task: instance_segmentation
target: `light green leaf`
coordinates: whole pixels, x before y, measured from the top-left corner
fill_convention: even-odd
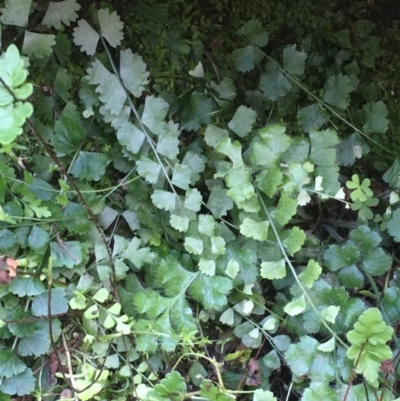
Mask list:
[[[175,125],[171,119],[165,126],[165,132],[159,136],[156,148],[157,152],[171,159],[175,159],[179,152],[179,138],[180,132],[176,123]]]
[[[109,291],[105,288],[101,288],[93,295],[93,299],[101,303],[102,303],[107,300],[107,299],[109,295]]]
[[[264,171],[259,174],[258,175],[256,180],[258,188],[259,188],[264,192],[271,198],[274,196],[278,189],[278,188],[283,181],[283,174],[280,168],[276,167],[277,168],[271,167]]]
[[[249,45],[243,48],[235,49],[232,54],[232,59],[234,63],[237,70],[244,73],[250,71],[254,69],[255,65],[259,64],[263,57],[263,53],[256,47],[252,45]]]
[[[266,240],[270,223],[267,221],[258,222],[253,220],[249,218],[245,218],[240,226],[240,233],[245,236],[261,241]]]
[[[220,317],[219,320],[222,324],[227,324],[225,325],[232,326],[234,323],[234,312],[232,308],[229,308],[223,312]]]
[[[167,115],[169,108],[169,104],[161,97],[157,97],[153,96],[147,96],[145,100],[145,104],[143,113],[142,118],[142,122],[156,135],[162,135],[165,131],[165,119]]]
[[[335,389],[334,389],[327,383],[315,382],[311,382],[310,386],[307,388],[305,390],[302,397],[302,401],[318,401],[322,400],[327,401],[341,401],[341,399],[337,393]]]
[[[136,97],[140,97],[146,87],[143,86],[149,83],[148,77],[150,73],[146,69],[146,65],[144,62],[142,57],[136,53],[132,55],[132,51],[129,49],[120,51],[120,74],[126,88]]]
[[[244,164],[242,158],[242,147],[240,142],[236,141],[232,142],[230,138],[228,137],[221,140],[216,147],[217,151],[229,157],[233,163],[233,168],[241,168]]]
[[[121,40],[123,40],[123,32],[122,32],[124,25],[120,18],[115,11],[110,14],[109,8],[103,8],[98,11],[98,18],[100,26],[100,30],[102,35],[108,42],[110,46],[115,48],[116,46],[121,44]]]
[[[98,42],[100,37],[98,33],[90,26],[86,20],[82,19],[78,21],[78,27],[75,27],[73,32],[74,40],[75,45],[80,46],[82,52],[86,52],[88,56],[95,55]]]
[[[200,239],[189,237],[185,237],[184,246],[186,250],[187,251],[192,254],[196,254],[200,256],[203,251],[203,241]]]
[[[62,314],[68,312],[68,302],[65,296],[65,290],[61,288],[53,288],[51,292],[50,305],[50,311],[52,315]],[[49,291],[47,290],[42,293],[34,297],[32,304],[32,312],[34,316],[48,316],[48,305]]]
[[[319,351],[324,352],[332,352],[335,348],[335,343],[336,345],[335,339],[333,336],[332,338],[324,343],[321,343],[317,348]]]
[[[321,311],[321,316],[329,322],[333,324],[334,324],[337,316],[340,310],[340,306],[329,306],[327,307]]]
[[[210,237],[214,235],[215,225],[215,221],[212,215],[199,215],[198,218],[198,229],[199,233],[206,235]]]
[[[184,206],[188,209],[196,212],[200,211],[202,202],[202,196],[200,192],[195,188],[186,190],[185,200],[184,201]]]
[[[106,167],[108,163],[108,160],[106,155],[102,153],[92,152],[80,151],[77,157],[70,170],[72,176],[81,180],[93,181],[98,181],[104,176]]]
[[[218,236],[212,236],[211,239],[211,252],[215,255],[221,255],[225,254],[225,247],[226,243],[224,239],[222,237]]]
[[[228,124],[228,127],[240,137],[244,138],[251,132],[253,124],[255,123],[257,115],[255,111],[245,106],[239,106],[231,120]]]
[[[285,359],[290,368],[295,375],[300,376],[306,375],[309,371],[317,353],[317,348],[319,344],[317,340],[311,337],[307,336],[302,336],[297,344],[290,344],[287,351],[285,353]]]
[[[127,248],[119,257],[129,260],[135,267],[139,269],[143,267],[144,263],[147,262],[151,259],[150,248],[148,247],[140,248],[142,242],[138,237],[134,237],[129,244]]]
[[[145,156],[142,156],[138,162],[137,160],[137,170],[139,175],[144,177],[146,181],[152,184],[156,184],[159,178],[159,177],[161,170],[161,165]]]
[[[55,2],[50,2],[46,13],[43,19],[42,24],[49,28],[53,27],[59,30],[62,28],[61,22],[67,26],[70,26],[70,22],[74,22],[78,17],[76,11],[79,11],[81,7],[80,5],[76,3],[76,0],[65,0],[57,3]]]
[[[299,227],[295,226],[290,231],[290,233],[288,237],[283,240],[283,244],[287,250],[290,255],[293,255],[301,249],[301,247],[304,243],[306,236],[303,230],[302,231]]]
[[[117,133],[117,137],[121,145],[125,146],[127,150],[135,154],[139,152],[144,142],[146,136],[144,132],[143,132],[129,121],[127,121],[119,127]]]
[[[188,230],[190,221],[188,217],[180,216],[179,216],[175,214],[171,214],[170,221],[170,225],[175,229],[180,232],[185,232]]]
[[[388,126],[389,120],[387,119],[388,111],[385,104],[381,101],[373,103],[369,103],[363,106],[363,110],[365,117],[365,124],[363,125],[363,129],[365,133],[386,133]]]
[[[282,227],[283,226],[288,223],[291,219],[297,212],[297,201],[287,194],[283,193],[280,198],[278,204],[277,208],[274,210],[273,215]]]
[[[233,279],[236,277],[240,270],[240,267],[238,262],[234,260],[230,259],[225,270],[226,275],[231,278]]]
[[[353,90],[351,82],[348,76],[341,74],[330,77],[325,85],[325,94],[323,100],[328,103],[339,108],[340,109],[345,110],[348,106],[350,98],[350,94]]]
[[[49,56],[53,52],[52,46],[56,45],[55,35],[49,34],[42,34],[25,31],[24,39],[22,47],[22,53],[29,57],[36,58],[41,58]]]
[[[274,396],[272,392],[267,390],[258,389],[254,391],[253,397],[253,401],[277,401],[277,398]]]
[[[230,137],[228,131],[220,128],[211,124],[209,124],[206,129],[204,135],[204,139],[207,145],[216,148],[220,142]]]
[[[211,277],[215,275],[215,273],[216,265],[214,260],[204,259],[205,258],[200,258],[199,263],[199,270],[203,273]]]
[[[155,190],[153,194],[151,196],[152,201],[155,206],[160,209],[172,212],[175,208],[176,204],[176,194],[174,193],[162,190]]]
[[[263,262],[262,261],[261,266],[260,273],[261,277],[271,280],[284,278],[286,276],[285,259],[281,259],[277,261]]]
[[[285,76],[282,72],[277,72],[279,73],[267,74],[265,73],[261,75],[259,88],[263,92],[264,96],[267,100],[275,101],[284,96],[291,90],[292,86]]]
[[[311,258],[308,262],[307,266],[298,276],[299,278],[302,282],[307,288],[312,288],[316,280],[318,279],[322,272],[322,268],[319,263],[312,259]]]
[[[285,70],[291,74],[296,75],[302,75],[304,71],[305,60],[307,59],[307,54],[301,50],[301,52],[296,50],[297,45],[289,45],[284,48],[283,53],[283,66]]]
[[[190,180],[192,172],[188,166],[184,164],[176,163],[173,168],[173,173],[171,183],[181,189],[186,190],[189,188]]]
[[[285,305],[284,310],[287,314],[291,316],[295,316],[300,314],[304,312],[306,308],[305,295],[304,297],[304,294],[299,297],[295,298],[291,301]]]
[[[32,0],[5,0],[5,8],[0,9],[2,16],[1,14],[0,20],[3,24],[8,25],[13,25],[23,27],[27,27],[28,21]]]

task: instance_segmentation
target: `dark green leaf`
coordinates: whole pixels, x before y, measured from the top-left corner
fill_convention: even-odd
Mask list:
[[[67,116],[62,116],[57,121],[55,125],[55,134],[51,138],[51,142],[58,156],[68,155],[77,151],[81,145],[82,141],[85,137],[85,131],[80,123],[72,118]]]
[[[32,229],[30,234],[28,238],[28,244],[31,249],[36,251],[42,249],[49,241],[49,235],[46,231],[41,228],[35,225]]]
[[[78,156],[72,166],[70,171],[73,176],[81,180],[85,180],[90,181],[94,180],[96,181],[100,180],[105,173],[105,169],[108,162],[107,156],[101,153],[80,151]]]
[[[52,315],[61,314],[67,312],[68,308],[68,301],[65,297],[65,290],[61,288],[53,288],[51,292],[50,307],[50,311]],[[48,311],[49,291],[47,290],[41,294],[34,297],[32,304],[32,313],[36,316],[48,316],[49,310]]]
[[[262,74],[260,78],[260,88],[263,92],[265,98],[272,101],[276,101],[277,100],[285,95],[289,92],[292,86],[285,76],[282,72],[271,74]]]

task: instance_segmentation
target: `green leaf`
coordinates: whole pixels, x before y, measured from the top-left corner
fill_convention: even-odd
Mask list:
[[[22,53],[30,57],[39,59],[51,55],[53,51],[52,46],[56,45],[55,35],[49,34],[42,34],[25,31],[24,39],[22,47]]]
[[[369,103],[363,106],[363,110],[365,117],[365,124],[363,125],[363,129],[365,133],[386,133],[388,126],[389,120],[387,119],[388,111],[385,104],[381,101],[373,103]]]
[[[0,378],[10,378],[21,373],[26,369],[26,365],[19,359],[16,356],[13,351],[5,350],[0,350],[0,358],[2,362],[0,366]]]
[[[251,132],[253,124],[255,123],[257,115],[255,111],[248,107],[241,105],[243,106],[239,106],[231,120],[228,124],[228,127],[240,137],[244,138]]]
[[[180,132],[178,129],[178,124],[174,124],[171,120],[165,126],[165,132],[159,136],[159,140],[158,140],[156,148],[157,152],[171,159],[175,159],[179,152],[179,138]]]
[[[103,8],[98,11],[98,18],[100,26],[100,30],[103,37],[106,39],[110,46],[115,48],[116,46],[121,44],[121,40],[123,40],[123,32],[122,32],[124,25],[120,18],[115,11],[110,14],[109,8]]]
[[[277,208],[273,212],[274,217],[279,223],[282,226],[286,225],[297,212],[297,201],[290,196],[284,193],[280,197]]]
[[[300,109],[297,113],[297,117],[298,123],[302,130],[307,133],[317,130],[328,120],[329,115],[325,109],[321,107],[320,103],[315,103],[311,105]]]
[[[182,128],[187,131],[198,131],[202,125],[208,124],[211,120],[212,115],[214,111],[214,103],[208,96],[203,93],[197,92],[193,92],[188,103],[187,103],[182,112],[180,124]]]
[[[207,207],[212,213],[215,218],[220,218],[227,215],[227,212],[233,208],[233,202],[231,198],[227,195],[227,191],[228,190],[217,184],[212,187],[207,203]]]
[[[293,255],[301,249],[301,247],[304,243],[306,236],[303,230],[302,231],[299,227],[295,226],[296,227],[292,227],[287,238],[285,238],[282,242],[285,247],[290,255]]]
[[[73,79],[66,69],[63,68],[58,70],[56,77],[54,81],[54,89],[56,93],[60,96],[62,100],[66,103],[70,100],[70,96],[69,92],[73,85],[72,84]]]
[[[388,230],[389,234],[393,237],[396,242],[400,242],[400,209],[396,209],[393,213],[392,218],[389,222],[388,225]]]
[[[307,54],[301,50],[301,52],[296,50],[297,45],[289,45],[284,48],[283,53],[283,66],[285,70],[289,73],[297,76],[302,75],[304,71],[305,61],[307,58]]]
[[[32,355],[37,357],[43,354],[47,353],[50,347],[50,341],[46,330],[38,330],[34,332],[32,336],[22,338],[19,343],[18,350],[21,356],[28,356]]]
[[[57,121],[55,125],[55,134],[51,138],[51,142],[58,156],[62,156],[67,155],[73,153],[77,151],[81,145],[82,141],[85,137],[85,131],[79,122],[69,117],[65,116],[61,116]]]
[[[149,261],[151,256],[149,247],[144,247],[140,248],[142,242],[138,237],[134,237],[129,244],[127,248],[119,257],[129,260],[137,268],[142,268],[145,262]]]
[[[269,221],[263,221],[259,222],[249,218],[245,218],[240,226],[240,233],[245,236],[255,239],[259,241],[265,241],[268,235],[269,224],[270,225]]]
[[[323,399],[325,401],[340,401],[341,399],[335,390],[327,383],[315,382],[311,382],[309,387],[305,389],[305,390],[302,396],[302,401],[319,401]]]
[[[7,394],[14,395],[16,394],[20,396],[24,396],[33,392],[35,387],[35,379],[32,373],[31,369],[26,368],[25,370],[11,377],[7,378],[7,377],[3,378],[0,387],[0,391]]]
[[[43,283],[39,279],[35,277],[22,277],[18,274],[11,282],[9,286],[10,292],[20,297],[29,296],[33,296],[41,294],[45,291],[45,287]]]
[[[358,259],[360,255],[360,251],[357,248],[350,244],[347,244],[341,247],[335,245],[331,245],[324,254],[324,259],[329,270],[334,271],[341,269],[343,267],[352,266]]]
[[[2,16],[1,14],[0,20],[3,24],[8,25],[13,25],[23,27],[27,27],[28,21],[32,0],[5,0],[5,8],[0,9]]]
[[[336,160],[339,165],[346,166],[354,164],[355,160],[362,157],[364,155],[369,153],[370,149],[368,145],[364,142],[360,134],[354,133],[343,140],[336,146],[337,153]]]
[[[260,80],[260,84],[259,86],[264,95],[267,100],[275,101],[284,96],[291,90],[292,86],[285,76],[282,72],[276,72],[278,73],[268,74],[265,73],[261,75]]]
[[[54,267],[66,267],[70,269],[79,264],[82,263],[83,257],[81,244],[77,241],[70,241],[58,243],[54,241],[50,243],[51,251],[52,262]]]
[[[53,288],[51,292],[50,305],[51,314],[54,315],[66,313],[68,310],[68,302],[65,296],[65,290],[61,288]],[[47,290],[42,293],[34,297],[32,304],[32,312],[34,316],[48,316],[48,312],[49,291]]]
[[[2,250],[6,250],[12,248],[17,243],[16,238],[16,236],[11,230],[7,229],[2,229],[4,230],[0,230],[0,249]]]
[[[339,142],[339,140],[336,132],[330,129],[323,131],[311,131],[309,135],[310,136],[311,148],[309,159],[312,163],[321,166],[331,166],[336,164],[336,151],[335,147]]]
[[[73,32],[74,40],[75,45],[80,46],[82,52],[86,52],[88,56],[95,55],[98,42],[100,37],[98,33],[90,26],[86,20],[82,19],[78,21],[78,27],[75,27]]]
[[[295,316],[300,314],[304,312],[306,308],[305,298],[304,294],[299,297],[295,298],[284,306],[283,310],[290,316]]]
[[[244,24],[240,29],[240,33],[246,37],[251,43],[257,46],[262,47],[266,46],[268,43],[268,33],[263,27],[262,23],[256,19],[252,19]]]
[[[160,209],[172,212],[175,208],[176,202],[176,194],[174,193],[162,190],[155,190],[153,194],[151,196],[152,201],[155,206]]]
[[[309,371],[316,355],[318,354],[317,348],[319,344],[317,340],[311,337],[307,336],[301,336],[299,342],[295,344],[290,344],[287,351],[285,353],[285,359],[290,368],[295,375],[300,376],[306,375]]]
[[[48,232],[37,226],[34,226],[31,231],[28,238],[28,245],[32,250],[36,251],[41,249],[48,244],[50,238]]]
[[[391,188],[396,188],[400,186],[400,160],[396,159],[392,165],[385,173],[383,176],[383,180],[387,183],[388,183]]]
[[[348,106],[350,98],[350,94],[353,90],[351,82],[347,75],[338,74],[330,77],[325,85],[325,94],[323,100],[328,103],[339,108],[340,109],[345,110]]]
[[[231,278],[234,279],[238,274],[240,270],[239,264],[237,261],[230,259],[225,270],[226,275]]]
[[[217,255],[221,255],[225,254],[226,249],[225,248],[226,243],[224,239],[222,237],[218,236],[212,236],[211,239],[211,250],[212,254]]]
[[[243,73],[250,71],[254,69],[255,65],[259,64],[263,57],[263,53],[256,47],[251,45],[249,45],[243,48],[235,49],[232,54],[232,59],[234,63],[237,70]]]
[[[369,274],[378,276],[383,274],[387,272],[391,269],[392,265],[392,259],[383,249],[379,247],[369,251],[363,258],[362,264],[365,271]]]
[[[146,69],[146,65],[144,62],[142,57],[136,53],[132,55],[132,51],[129,49],[120,51],[120,74],[126,88],[136,97],[140,97],[145,89],[145,85],[149,83],[148,77],[150,73]]]
[[[320,276],[322,272],[322,268],[319,263],[312,259],[310,259],[306,267],[298,276],[298,277],[304,285],[308,288],[312,288],[315,282],[316,281],[317,281]]]
[[[105,172],[106,165],[108,164],[108,160],[106,155],[101,153],[80,151],[77,157],[70,170],[72,176],[81,180],[93,181],[98,181],[104,176]]]
[[[271,280],[284,278],[286,276],[285,259],[281,259],[277,261],[263,262],[262,261],[261,266],[260,273],[261,277]]]
[[[65,0],[57,3],[55,2],[50,2],[46,13],[43,19],[42,24],[49,28],[53,27],[59,30],[62,28],[61,22],[67,26],[70,26],[70,22],[74,22],[78,17],[75,11],[79,11],[81,7],[80,5],[76,3],[76,0]]]

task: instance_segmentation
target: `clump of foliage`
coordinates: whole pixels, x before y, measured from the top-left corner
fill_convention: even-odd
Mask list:
[[[394,138],[391,118],[398,108],[392,98],[390,74],[377,76],[375,69],[388,55],[381,46],[381,28],[371,20],[372,5],[357,1],[343,8],[334,2],[256,2],[252,13],[240,1],[229,4],[236,13],[223,14],[228,1],[184,2],[151,1],[84,4],[76,0],[35,4],[30,0],[5,1],[1,10],[3,52],[0,59],[0,399],[11,400],[15,395],[51,399],[181,400],[192,397],[218,401],[241,397],[255,401],[274,401],[278,399],[325,400],[393,400],[397,395],[399,340],[394,329],[400,318],[400,299],[397,263],[400,237],[399,167],[397,138],[389,149],[386,140]]]

